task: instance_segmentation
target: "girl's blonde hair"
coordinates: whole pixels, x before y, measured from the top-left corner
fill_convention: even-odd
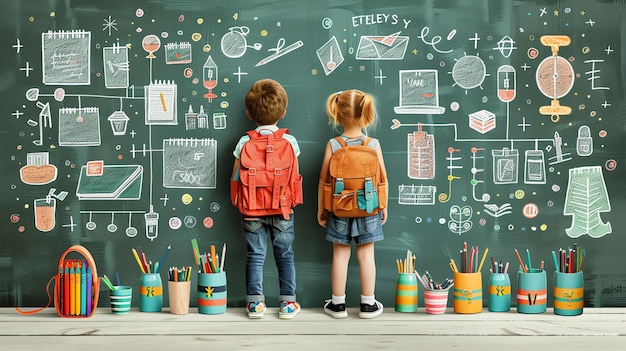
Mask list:
[[[339,125],[344,127],[355,125],[364,129],[373,124],[376,120],[376,114],[373,95],[354,89],[352,90],[342,91],[331,94],[328,98],[326,106],[326,110],[331,123],[335,128]]]

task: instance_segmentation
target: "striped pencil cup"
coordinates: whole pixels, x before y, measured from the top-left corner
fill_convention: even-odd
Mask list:
[[[482,302],[482,277],[481,272],[468,273],[454,272],[453,308],[455,313],[464,314],[480,313],[483,307]]]
[[[198,273],[198,280],[197,299],[198,307],[198,312],[202,314],[221,314],[226,312],[227,302],[227,285],[226,272],[217,273]]]
[[[510,311],[511,301],[511,292],[510,279],[508,273],[493,273],[490,275],[489,286],[489,295],[488,310],[491,312],[506,312]]]
[[[574,273],[568,273],[554,272],[554,286],[553,290],[554,298],[553,304],[554,310],[554,314],[566,316],[573,316],[583,314],[584,295],[583,280],[583,275],[582,271]]]
[[[530,271],[526,273],[519,271],[518,276],[517,303],[517,311],[521,313],[536,314],[545,312],[547,305],[547,283],[546,272],[538,269],[530,269]]]
[[[395,311],[400,312],[417,312],[418,302],[418,288],[416,275],[412,273],[399,273],[396,286],[395,305]]]
[[[139,306],[140,312],[159,312],[162,310],[163,302],[163,294],[162,281],[159,273],[143,273],[141,279],[139,293],[140,293]]]
[[[425,309],[428,314],[442,314],[446,311],[449,292],[449,289],[441,290],[428,290],[424,289],[424,301]]]

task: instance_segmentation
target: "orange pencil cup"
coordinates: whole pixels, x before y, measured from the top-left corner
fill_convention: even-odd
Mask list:
[[[469,273],[454,272],[453,303],[453,309],[455,313],[464,314],[480,313],[483,309],[482,300],[482,277],[481,272]]]

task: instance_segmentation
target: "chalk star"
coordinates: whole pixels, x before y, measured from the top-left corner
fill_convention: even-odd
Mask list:
[[[165,194],[164,197],[161,197],[160,200],[163,201],[163,205],[164,207],[167,206],[167,202],[169,199],[167,194]]]
[[[611,54],[614,50],[612,49],[610,45],[604,50],[607,52],[607,55]]]
[[[71,232],[75,231],[74,230],[74,226],[75,228],[77,225],[73,220],[73,216],[70,216],[70,224],[65,224],[61,226],[65,227],[69,227]]]
[[[518,124],[518,127],[521,127],[523,131],[526,131],[526,127],[530,127],[532,125],[528,123],[526,123],[526,118],[524,117],[522,117],[522,123]]]
[[[133,130],[130,132],[132,138],[134,138],[137,133]]]
[[[29,77],[29,73],[34,69],[30,67],[29,62],[26,62],[26,67],[21,68],[18,70],[23,71],[25,71],[25,76],[28,77]]]
[[[16,117],[18,119],[19,119],[21,115],[25,114],[21,112],[22,111],[17,110],[11,114]]]
[[[525,63],[521,67],[525,72],[526,70],[531,68],[531,66],[530,66]]]
[[[590,19],[586,22],[585,23],[590,25],[592,28],[595,23],[596,22]]]
[[[474,37],[473,38],[469,38],[470,41],[474,41],[474,49],[478,48],[477,47],[477,42],[481,39],[479,38],[477,33],[474,33]]]
[[[417,49],[413,49],[412,52],[414,55],[417,55],[417,51],[418,53]]]
[[[241,77],[242,75],[246,75],[248,74],[247,72],[243,72],[242,73],[241,68],[239,65],[237,72],[233,73],[233,75],[236,75],[238,79],[238,83],[242,82],[241,81]]]
[[[215,289],[209,286],[205,289],[206,291],[206,296],[208,297],[212,297],[214,290]]]
[[[554,10],[553,15],[558,17],[559,15],[559,11],[558,10]]]
[[[545,7],[541,9],[540,10],[540,17],[543,17],[543,15],[547,14],[546,8]]]
[[[381,86],[383,83],[382,79],[387,78],[387,77],[383,75],[382,69],[379,69],[379,75],[374,77],[375,79],[379,79],[380,83]]]
[[[605,100],[603,104],[601,106],[604,108],[610,107],[611,105],[612,104],[608,103],[609,102]]]
[[[16,44],[11,47],[16,48],[16,53],[20,53],[21,48],[23,48],[23,46],[20,41],[20,39],[16,39]]]
[[[108,19],[104,19],[103,30],[103,31],[108,30],[108,35],[111,36],[111,30],[113,29],[117,31],[116,24],[117,26],[116,20],[111,18],[110,14],[108,17]]]
[[[581,12],[580,10],[580,13],[583,17],[586,13],[586,11],[582,10]]]

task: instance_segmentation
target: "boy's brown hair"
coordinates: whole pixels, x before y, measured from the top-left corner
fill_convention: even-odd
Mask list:
[[[281,84],[271,79],[263,79],[254,83],[251,87],[245,98],[245,106],[248,117],[258,125],[272,125],[277,123],[285,114],[288,102],[288,96]]]

